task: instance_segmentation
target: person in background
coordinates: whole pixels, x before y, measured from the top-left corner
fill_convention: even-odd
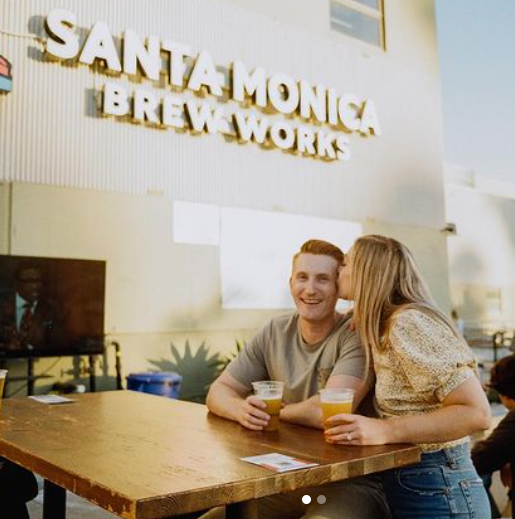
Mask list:
[[[477,442],[472,451],[472,461],[488,487],[491,480],[491,474],[497,470],[501,470],[501,480],[507,488],[512,504],[515,497],[513,486],[513,478],[515,470],[515,354],[500,359],[493,367],[491,371],[491,378],[489,386],[493,388],[499,394],[501,401],[508,410],[507,414],[490,435],[485,440]],[[493,499],[489,496],[492,507],[492,517],[501,517]]]
[[[240,423],[245,428],[260,432],[267,424],[271,417],[264,411],[265,403],[251,395],[251,382],[263,380],[281,381],[285,383],[283,399],[285,405],[280,414],[280,420],[294,424],[323,429],[322,411],[317,390],[324,388],[352,388],[356,390],[355,407],[359,405],[373,383],[365,381],[365,354],[358,336],[351,326],[351,315],[340,315],[335,309],[338,297],[337,274],[344,257],[342,250],[330,243],[319,240],[308,240],[293,259],[290,289],[296,308],[295,312],[274,318],[258,331],[238,356],[212,385],[207,396],[207,406],[212,413]],[[381,519],[390,517],[380,478],[376,476],[367,476],[316,488],[328,498],[326,504],[320,505],[314,502],[306,509],[301,499],[308,490],[262,499],[259,503],[259,518],[289,519],[293,517],[341,519]],[[221,512],[214,510],[204,517],[219,517]]]
[[[346,256],[339,277],[339,297],[354,301],[354,322],[373,363],[376,377],[375,390],[375,404],[381,419],[354,415],[337,415],[326,421],[333,426],[325,432],[329,442],[346,445],[374,445],[394,443],[416,443],[422,448],[421,462],[413,465],[383,472],[383,483],[392,514],[397,519],[489,519],[490,509],[485,489],[471,461],[468,435],[489,428],[491,418],[490,407],[476,374],[476,362],[469,348],[450,320],[436,306],[420,274],[410,251],[398,241],[383,236],[371,235],[359,238]]]
[[[35,498],[38,493],[38,488],[35,476],[29,471],[9,461],[4,458],[0,457],[0,519],[29,519],[29,516],[26,503]]]

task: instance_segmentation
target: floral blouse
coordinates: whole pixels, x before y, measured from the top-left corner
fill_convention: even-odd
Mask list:
[[[389,331],[389,342],[383,350],[374,349],[372,353],[376,373],[375,404],[380,417],[387,418],[428,413],[439,409],[444,398],[469,378],[476,375],[477,363],[470,349],[463,339],[455,337],[449,327],[432,317],[418,310],[408,309],[395,316]],[[420,447],[425,451],[433,451],[467,442],[468,438],[455,441],[435,444],[424,444]]]

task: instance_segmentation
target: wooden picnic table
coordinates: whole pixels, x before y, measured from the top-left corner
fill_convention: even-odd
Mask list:
[[[278,432],[255,432],[247,430],[238,424],[209,414],[205,406],[131,391],[113,391],[72,396],[74,403],[47,406],[28,398],[4,400],[0,416],[0,455],[45,477],[44,518],[63,519],[65,515],[65,494],[68,490],[117,515],[129,519],[162,519],[184,515],[222,505],[227,505],[227,518],[254,518],[257,498],[342,480],[417,462],[421,454],[417,446],[397,445],[361,447],[331,445],[325,442],[321,431],[282,423]],[[318,463],[315,467],[284,473],[279,473],[244,462],[240,458],[273,452],[279,453]]]

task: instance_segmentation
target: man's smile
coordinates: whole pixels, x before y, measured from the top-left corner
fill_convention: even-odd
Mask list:
[[[301,300],[304,304],[311,305],[315,305],[320,303],[324,300],[320,299],[316,299],[310,298],[311,299],[305,298],[301,298]]]

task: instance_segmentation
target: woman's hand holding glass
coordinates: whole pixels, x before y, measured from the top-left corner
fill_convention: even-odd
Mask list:
[[[329,418],[325,423],[325,436],[328,443],[347,445],[382,445],[390,442],[389,439],[390,426],[386,420],[376,419],[354,414],[340,414]]]

